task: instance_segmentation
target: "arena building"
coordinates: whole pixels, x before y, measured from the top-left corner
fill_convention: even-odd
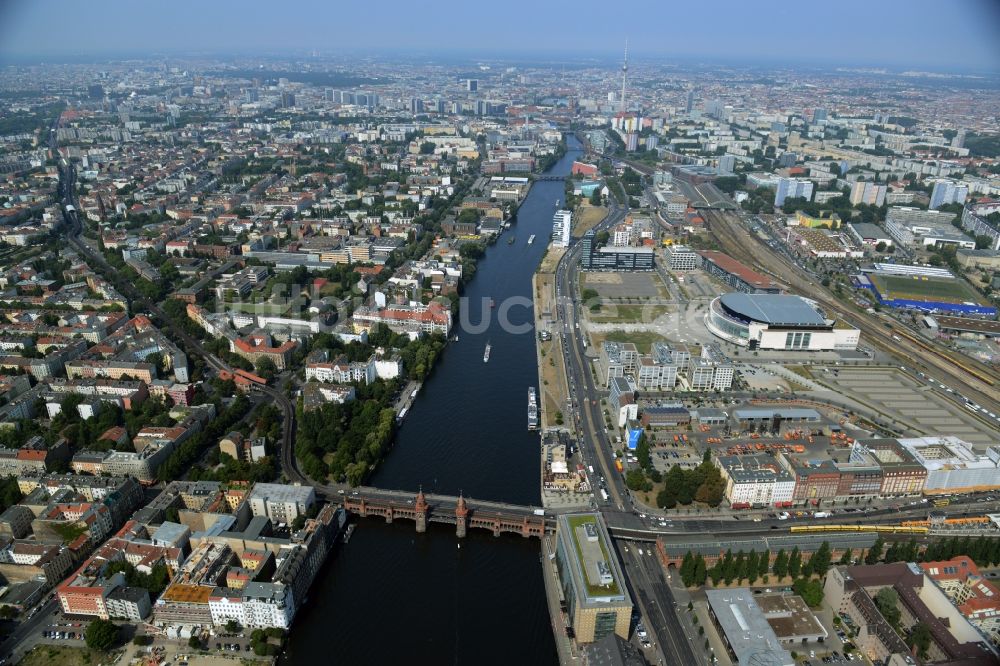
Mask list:
[[[729,293],[712,300],[706,319],[706,325],[713,334],[725,340],[751,349],[819,351],[840,350],[856,350],[860,337],[859,330],[836,321],[826,319],[815,303],[795,295]]]

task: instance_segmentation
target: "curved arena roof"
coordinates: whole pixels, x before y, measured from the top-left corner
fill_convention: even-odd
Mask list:
[[[819,312],[805,300],[798,296],[783,294],[750,294],[735,292],[722,295],[720,299],[721,305],[733,314],[746,320],[764,323],[770,326],[823,326],[826,322]]]

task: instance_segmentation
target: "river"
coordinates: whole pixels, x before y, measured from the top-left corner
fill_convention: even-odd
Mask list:
[[[362,520],[349,543],[335,552],[314,585],[309,602],[298,614],[286,656],[289,663],[410,664],[556,664],[558,660],[544,593],[538,541],[514,536],[494,537],[486,531],[470,530],[460,547],[452,526],[431,524],[426,534],[417,534],[409,521],[388,525],[377,519]],[[504,305],[511,297],[531,298],[531,277],[547,247],[557,200],[564,202],[563,182],[536,182],[518,211],[518,220],[480,260],[476,276],[466,288],[463,305],[474,330],[487,317],[488,325],[483,331],[457,330],[459,341],[451,343],[407,415],[390,454],[370,480],[370,485],[390,489],[417,490],[534,505],[540,504],[539,435],[527,430],[527,391],[537,383],[534,329],[512,334],[499,321],[505,310],[510,325],[530,326],[533,316],[530,307]],[[546,173],[565,176],[581,153],[579,143],[570,135],[568,153]],[[482,362],[487,341],[492,346],[489,363]]]

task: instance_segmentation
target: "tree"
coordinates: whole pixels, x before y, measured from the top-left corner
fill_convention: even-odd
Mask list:
[[[691,587],[693,583],[693,578],[695,563],[695,558],[690,550],[686,552],[679,571],[682,581],[686,587]]]
[[[851,564],[852,560],[852,548],[847,548],[843,553],[838,563],[838,564],[843,565],[847,565]]]
[[[878,591],[873,600],[879,611],[890,625],[898,630],[901,617],[901,612],[898,606],[898,594],[893,587],[883,587]]]
[[[85,632],[85,640],[87,647],[96,650],[102,651],[107,651],[115,644],[118,634],[118,626],[107,620],[98,618],[90,623]]]
[[[747,560],[746,575],[749,585],[755,583],[758,577],[759,557],[755,550],[751,550]]]
[[[775,575],[780,578],[785,577],[788,573],[789,558],[784,549],[780,549],[776,555],[772,570]]]
[[[673,509],[677,503],[676,492],[668,486],[666,487],[657,494],[656,502],[658,507],[662,509]]]
[[[881,535],[879,535],[865,557],[865,564],[871,565],[876,563],[881,559],[884,543]]]
[[[433,142],[428,141],[421,143],[420,148],[420,154],[425,155],[429,155],[434,153],[436,146]]]
[[[766,576],[768,572],[770,563],[770,551],[766,548],[758,559],[758,569],[757,573],[758,577]]]
[[[640,435],[636,448],[636,457],[641,467],[648,472],[653,469],[649,443],[644,430]]]
[[[822,577],[829,568],[831,561],[831,551],[829,543],[825,540],[809,561],[813,572]]]
[[[906,639],[906,644],[912,648],[916,648],[917,655],[921,660],[926,659],[932,638],[931,632],[928,626],[922,622],[918,622],[911,629]]]
[[[797,546],[793,548],[789,557],[788,566],[788,574],[792,576],[793,578],[799,575],[801,568],[801,554]]]
[[[595,188],[590,197],[589,201],[592,206],[600,206],[602,202],[600,188]]]
[[[810,607],[818,607],[822,604],[823,598],[823,588],[821,582],[816,579],[799,578],[793,584],[793,591],[803,599]]]
[[[265,356],[258,359],[255,365],[255,370],[256,374],[268,381],[271,381],[277,373],[277,367],[275,363],[271,358]]]
[[[695,585],[699,586],[703,586],[707,579],[707,572],[705,560],[701,554],[698,554],[695,559],[694,580]]]
[[[232,619],[226,622],[225,628],[228,633],[238,633],[241,629],[240,624],[236,620]]]
[[[200,649],[202,644],[200,637],[197,635],[192,635],[189,639],[188,644],[191,649]]]

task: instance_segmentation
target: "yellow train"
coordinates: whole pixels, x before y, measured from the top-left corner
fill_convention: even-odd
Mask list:
[[[960,368],[991,387],[995,385],[994,379],[959,359],[954,358],[950,355],[945,354],[940,350],[934,346],[898,327],[891,327],[893,333],[905,338],[912,343]]]
[[[892,534],[928,534],[929,528],[925,526],[902,526],[880,525],[822,525],[806,526],[790,526],[790,532],[795,533],[843,532],[870,532]]]

